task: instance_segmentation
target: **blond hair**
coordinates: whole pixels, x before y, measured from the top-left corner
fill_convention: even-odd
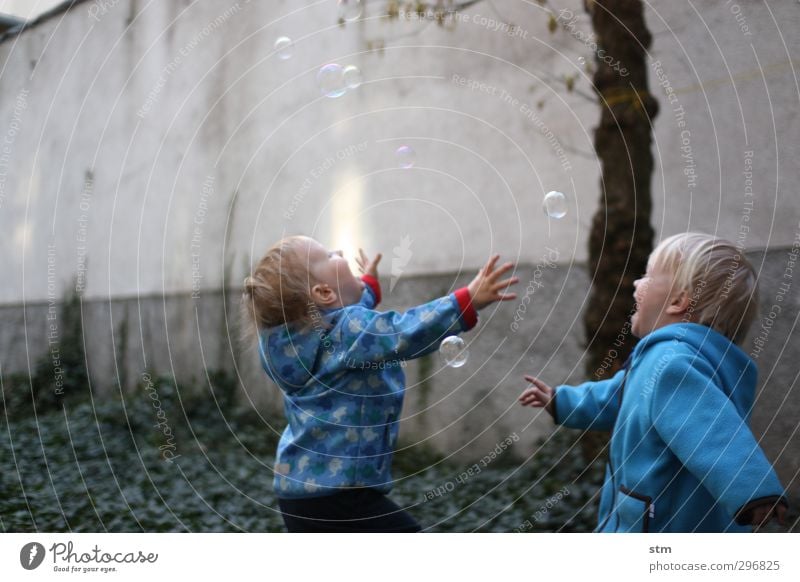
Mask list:
[[[260,260],[250,276],[245,279],[244,284],[242,307],[242,315],[246,322],[253,324],[257,332],[269,327],[296,322],[301,323],[309,321],[310,285],[311,279],[307,264],[296,247],[303,237],[293,236],[282,239],[272,246]]]
[[[723,334],[737,344],[742,344],[758,312],[758,287],[756,274],[752,266],[739,248],[729,241],[702,233],[681,233],[663,240],[651,254],[650,261],[652,267],[673,274],[673,285],[679,290],[690,293],[690,303],[687,314],[691,321],[710,327]]]

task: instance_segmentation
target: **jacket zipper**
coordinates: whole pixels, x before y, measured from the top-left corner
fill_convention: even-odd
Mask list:
[[[616,497],[617,488],[616,485],[615,472],[612,459],[612,450],[613,438],[615,434],[615,430],[619,417],[619,410],[611,430],[611,436],[609,440],[609,451],[608,462],[612,484],[612,488],[613,496]],[[623,366],[625,371],[619,390],[619,401],[618,405],[621,410],[623,396],[625,385],[631,366],[632,355],[630,355]],[[615,499],[612,497],[612,505],[607,516],[603,522],[597,527],[596,532],[601,532],[615,513]]]
[[[655,505],[652,498],[635,492],[629,489],[624,486],[620,486],[619,491],[625,495],[643,502],[646,506],[643,518],[643,533],[648,533],[649,531],[650,520],[655,517]]]

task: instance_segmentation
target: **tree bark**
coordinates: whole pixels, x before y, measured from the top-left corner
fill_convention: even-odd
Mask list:
[[[594,88],[598,95],[601,109],[600,122],[595,131],[595,151],[601,163],[600,206],[593,219],[589,240],[589,269],[593,280],[584,320],[588,349],[587,373],[595,380],[608,378],[618,370],[636,343],[630,332],[629,322],[633,305],[633,281],[644,272],[653,241],[653,230],[650,224],[653,157],[651,152],[652,122],[658,111],[658,103],[648,90],[647,50],[652,40],[644,18],[644,8],[641,0],[586,0],[585,5],[591,19],[598,46],[595,58]],[[605,442],[602,438],[590,437],[584,440],[584,453],[591,456],[597,455]]]
[[[601,108],[600,122],[595,132],[595,149],[601,164],[601,203],[593,219],[589,240],[589,265],[593,283],[584,320],[590,352],[588,371],[595,379],[607,378],[616,371],[632,349],[627,323],[633,306],[633,281],[644,272],[653,241],[653,230],[650,224],[651,208],[651,178],[653,169],[652,140],[652,121],[658,110],[658,103],[648,90],[646,50],[651,45],[651,34],[647,31],[642,0],[598,0],[587,2],[599,48],[609,64],[596,55],[594,81]],[[628,74],[624,76],[614,68],[617,61],[621,72],[623,67]],[[617,341],[619,335],[626,335],[624,343]],[[602,367],[610,360],[614,360],[609,369]]]

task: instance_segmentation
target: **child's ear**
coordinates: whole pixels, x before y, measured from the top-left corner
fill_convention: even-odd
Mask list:
[[[688,311],[691,302],[690,297],[688,292],[684,290],[676,294],[671,300],[666,310],[666,313],[672,315],[682,315]]]
[[[329,285],[322,283],[314,285],[311,289],[311,299],[319,306],[326,307],[331,306],[336,304],[338,300],[338,295]]]

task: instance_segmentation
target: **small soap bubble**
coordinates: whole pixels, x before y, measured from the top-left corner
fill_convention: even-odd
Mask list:
[[[444,339],[440,345],[439,351],[447,366],[454,368],[462,367],[467,361],[469,353],[464,340],[457,336],[449,336]]]
[[[579,57],[578,59],[578,63],[581,65],[585,65],[586,63],[586,59],[583,57]]]
[[[404,145],[397,149],[396,154],[400,167],[406,169],[412,168],[414,166],[416,158],[416,153],[410,146]]]
[[[359,68],[353,65],[349,65],[344,68],[343,73],[344,82],[347,89],[355,89],[361,85],[363,81],[363,77]]]
[[[352,21],[356,20],[361,16],[363,7],[362,0],[338,0],[338,14],[340,19],[347,21]]]
[[[316,77],[319,88],[323,95],[329,98],[337,98],[345,94],[347,87],[345,83],[344,70],[342,66],[338,64],[332,63],[323,66],[318,72]]]
[[[290,37],[282,36],[275,40],[274,48],[278,55],[281,60],[286,60],[290,59],[292,55],[293,43]]]
[[[564,217],[567,213],[567,203],[565,195],[562,192],[552,191],[546,194],[543,201],[543,208],[546,214],[551,218],[560,219]]]

